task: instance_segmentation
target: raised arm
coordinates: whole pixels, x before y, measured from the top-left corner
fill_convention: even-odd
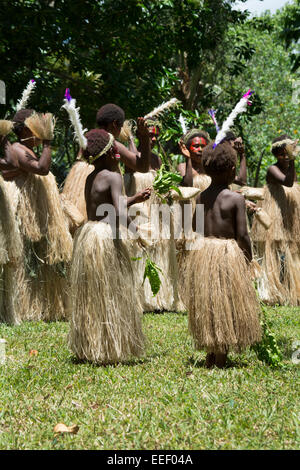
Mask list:
[[[267,183],[275,183],[283,185],[283,186],[292,187],[295,180],[296,179],[295,164],[294,160],[289,160],[289,164],[286,175],[283,173],[277,165],[273,165],[268,169],[266,179]]]
[[[50,141],[45,140],[43,143],[43,148],[42,153],[40,158],[38,159],[34,152],[30,149],[24,146],[17,143],[13,145],[13,150],[16,154],[18,160],[19,168],[25,172],[32,173],[45,176],[49,173],[51,162],[51,150]]]
[[[236,240],[239,246],[242,250],[247,260],[251,263],[252,257],[252,252],[250,238],[248,232],[246,220],[246,209],[245,200],[243,196],[235,193],[235,204],[236,226]]]
[[[246,156],[245,152],[244,145],[241,138],[237,138],[235,142],[235,146],[234,148],[236,149],[240,159],[240,167],[238,176],[235,178],[234,183],[243,186],[247,184],[247,169]]]
[[[118,153],[120,154],[121,159],[125,164],[128,167],[135,171],[143,172],[144,173],[149,171],[150,167],[151,151],[151,147],[150,143],[149,132],[145,120],[142,118],[138,118],[137,125],[138,129],[137,129],[140,142],[140,152],[133,152],[128,149],[124,145],[116,141]]]
[[[193,172],[192,163],[189,150],[186,148],[185,144],[181,141],[180,140],[179,145],[182,155],[186,158],[186,162],[178,165],[177,169],[181,175],[182,176],[182,180],[181,185],[184,186],[193,187]]]

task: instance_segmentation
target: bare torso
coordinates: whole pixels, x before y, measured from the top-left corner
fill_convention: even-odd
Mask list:
[[[117,172],[113,172],[106,169],[100,170],[102,171],[94,170],[87,178],[85,188],[85,195],[87,210],[88,220],[108,221],[108,217],[104,215],[96,215],[98,206],[102,204],[110,204],[114,206],[115,198],[122,195],[122,176]]]

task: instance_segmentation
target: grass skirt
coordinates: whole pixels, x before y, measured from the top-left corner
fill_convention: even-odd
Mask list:
[[[11,182],[5,182],[15,217],[18,223],[21,234],[21,244],[22,254],[19,261],[14,267],[8,266],[5,275],[6,280],[15,277],[15,284],[12,295],[15,314],[19,321],[26,320],[55,320],[67,318],[65,309],[67,286],[66,272],[72,253],[72,238],[68,230],[55,179],[53,175],[41,176],[29,174],[26,178],[19,178]]]
[[[22,250],[22,239],[15,215],[14,209],[6,183],[0,175],[0,321],[10,324],[19,324],[20,320],[18,312],[15,308],[14,300],[16,291],[18,287],[15,276],[16,265],[21,262]]]
[[[288,188],[281,185],[270,184],[265,186],[264,191],[264,200],[257,204],[269,214],[272,222],[269,228],[265,229],[255,218],[252,226],[251,233],[255,256],[260,264],[262,269],[262,275],[257,279],[258,292],[261,300],[271,305],[279,304],[284,305],[300,305],[300,186],[295,182],[292,188]]]
[[[85,196],[85,186],[86,180],[90,173],[94,170],[94,166],[90,165],[86,162],[82,161],[76,161],[70,170],[65,181],[62,193],[79,211],[83,215],[85,222],[87,219],[86,205]]]
[[[69,230],[72,236],[73,236],[75,232],[84,222],[85,221],[84,216],[77,208],[72,202],[70,202],[64,194],[60,194],[60,197],[64,213],[65,214]]]
[[[110,225],[99,222],[88,222],[76,232],[74,243],[74,249],[71,268],[71,300],[70,347],[79,359],[84,359],[101,364],[105,364],[128,360],[131,356],[139,356],[143,353],[145,340],[142,330],[142,310],[135,289],[134,279],[129,254],[122,240],[113,240]]]
[[[230,240],[211,238],[202,238],[197,241],[193,250],[188,252],[186,263],[187,267],[187,278],[186,282],[189,317],[189,328],[197,349],[204,349],[210,352],[227,353],[230,349],[240,351],[261,339],[261,331],[259,319],[260,308],[250,276],[250,272],[243,254],[235,240]]]
[[[151,260],[161,268],[162,272],[159,273],[161,281],[161,286],[158,293],[154,298],[147,278],[143,285],[143,279],[145,263],[145,257],[138,246],[135,244],[130,251],[131,257],[142,257],[142,260],[132,261],[132,266],[143,310],[144,311],[180,311],[184,310],[184,306],[178,294],[178,268],[176,256],[176,249],[174,237],[174,217],[172,212],[170,219],[170,232],[168,225],[165,226],[160,218],[160,229],[153,235],[152,245],[147,249]],[[147,173],[140,173],[138,172],[125,174],[124,178],[125,188],[127,196],[131,196],[149,186],[152,186],[156,172],[152,170]],[[138,210],[140,214],[133,218],[137,225],[148,223],[149,224],[151,216],[151,208],[155,204],[161,205],[162,203],[159,197],[152,191],[150,198],[146,202],[135,204],[129,209],[129,215],[132,215],[132,210]]]

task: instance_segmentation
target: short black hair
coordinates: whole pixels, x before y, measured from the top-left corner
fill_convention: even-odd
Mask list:
[[[17,112],[14,116],[12,120],[14,122],[14,126],[13,129],[16,135],[19,137],[20,133],[21,133],[25,126],[25,120],[35,112],[33,109],[21,109],[21,110]]]
[[[203,166],[206,173],[210,176],[222,173],[227,171],[237,164],[237,154],[235,150],[229,142],[226,141],[219,144],[213,149],[213,143],[208,144],[203,150],[202,159]]]
[[[114,121],[116,121],[119,126],[122,126],[124,122],[125,118],[125,113],[123,109],[116,105],[111,103],[110,103],[101,107],[98,111],[96,117],[96,121],[98,126],[101,127],[105,127],[107,126]]]
[[[273,154],[276,158],[284,153],[286,145],[286,143],[281,144],[283,145],[279,145],[274,148],[271,150]],[[289,139],[292,140],[290,136],[286,134],[283,134],[273,139],[272,144]]]

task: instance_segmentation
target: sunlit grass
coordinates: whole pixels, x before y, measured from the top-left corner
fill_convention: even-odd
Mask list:
[[[228,368],[222,370],[216,369],[208,370],[203,367],[205,354],[194,351],[187,327],[187,316],[182,314],[145,314],[143,320],[149,344],[144,358],[115,366],[98,367],[88,363],[78,363],[67,347],[68,323],[25,323],[16,327],[0,326],[0,337],[7,339],[7,359],[5,365],[0,366],[0,449],[292,449],[299,448],[299,367],[291,362],[293,340],[300,340],[299,308],[268,308],[268,315],[272,322],[272,327],[284,354],[284,366],[274,370],[260,362],[251,350],[241,355],[231,354]],[[69,425],[77,424],[80,428],[76,435],[54,435],[53,428],[59,422]],[[38,350],[38,355],[30,355],[30,350]]]

